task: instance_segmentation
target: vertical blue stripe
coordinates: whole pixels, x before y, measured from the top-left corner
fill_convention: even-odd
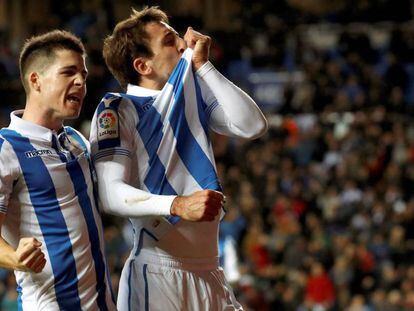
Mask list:
[[[165,172],[165,168],[158,156],[157,152],[163,136],[163,124],[161,118],[161,116],[153,106],[149,106],[145,109],[141,108],[152,102],[153,98],[151,97],[138,97],[127,95],[126,97],[132,101],[139,117],[139,121],[137,125],[137,129],[149,157],[148,162],[149,166],[149,170],[144,181],[144,183],[150,192],[155,194],[172,195],[177,194],[168,181]]]
[[[198,113],[200,122],[203,128],[205,135],[207,139],[207,144],[210,145],[208,127],[208,122],[205,110],[206,112],[207,107],[202,97],[202,95],[200,87],[198,82],[196,78],[194,78],[194,80],[196,95]]]
[[[131,260],[129,264],[129,268],[128,283],[128,310],[131,311],[131,307],[132,291],[132,269],[134,260]],[[139,301],[135,303],[139,306]]]
[[[135,252],[135,256],[138,256],[142,248],[143,242],[144,233],[148,234],[148,235],[156,241],[158,242],[158,239],[149,231],[145,228],[142,228],[139,235],[137,248]]]
[[[0,151],[1,153],[2,146],[4,142],[4,139],[0,138]]]
[[[55,150],[59,157],[62,162],[65,163],[67,162],[67,159],[65,155],[61,152],[60,151],[58,147],[57,139],[56,139],[55,135],[52,135],[52,148]]]
[[[135,256],[138,256],[142,248],[144,234],[147,234],[156,241],[158,241],[158,240],[151,232],[144,228],[142,228],[139,235],[137,248],[135,252]],[[133,264],[134,260],[131,260],[129,265],[128,284],[128,310],[131,310],[132,289],[132,281],[131,283],[132,277],[132,272]],[[134,302],[137,304],[134,304],[139,306],[139,302]],[[135,229],[133,226],[134,234],[135,236]]]
[[[185,73],[186,68],[187,70],[188,62],[183,58],[181,58],[176,66],[174,70],[169,78],[167,83],[168,83],[174,86],[174,90],[177,83],[181,83],[183,77]]]
[[[131,95],[121,94],[132,101],[139,117],[139,121],[137,125],[137,129],[149,157],[148,161],[149,169],[143,183],[145,184],[150,193],[164,195],[176,195],[176,192],[167,179],[165,168],[158,156],[157,151],[163,137],[163,125],[161,116],[156,109],[152,106],[153,98],[151,97],[136,97]],[[166,219],[172,224],[176,224],[181,218],[177,216],[167,216]]]
[[[100,212],[98,196],[98,193],[96,185],[97,180],[95,168],[91,160],[88,148],[85,142],[84,141],[76,131],[70,127],[65,127],[65,130],[67,134],[68,135],[77,141],[77,142],[81,147],[84,151],[87,156],[90,170],[91,179],[94,185],[93,184],[94,205],[99,214]],[[112,290],[111,290],[111,294],[113,295]],[[110,283],[111,288],[112,288],[111,284]]]
[[[186,65],[185,59],[181,59],[180,62],[184,63],[180,67],[181,71],[174,72],[170,78],[169,83],[173,83],[173,88],[175,95],[175,101],[172,107],[169,119],[172,128],[177,142],[176,149],[182,161],[190,173],[200,186],[203,189],[211,189],[221,191],[221,187],[218,180],[217,174],[213,165],[196,140],[191,131],[185,115],[185,109],[184,84],[183,77],[185,73]]]
[[[16,290],[17,290],[18,295],[17,300],[17,305],[18,311],[23,311],[22,298],[22,289],[20,285],[18,285]]]
[[[149,169],[144,181],[144,183],[152,194],[175,195],[175,191],[168,181],[165,173],[166,171],[157,153],[158,148],[162,140],[163,134],[163,126],[160,115],[153,106],[144,114],[139,115],[140,120],[138,123],[137,129],[140,135],[149,157],[148,163],[149,165]]]
[[[76,196],[78,197],[79,203],[83,213],[87,227],[90,242],[91,250],[95,266],[96,278],[97,282],[96,287],[98,294],[98,300],[97,302],[100,310],[108,310],[106,303],[105,265],[103,255],[101,251],[98,228],[94,218],[91,200],[88,194],[88,187],[81,167],[78,160],[67,162],[66,167],[74,187]]]
[[[80,146],[81,146],[88,158],[88,162],[91,176],[91,179],[93,183],[95,182],[94,175],[95,170],[90,159],[88,149],[86,144],[82,138],[75,130],[70,127],[65,127],[66,133],[71,137],[75,139]],[[104,262],[103,261],[104,268],[106,271],[106,276],[107,284],[109,285],[111,296],[112,301],[115,303],[115,299],[114,295],[111,281],[108,267],[104,257],[102,254],[100,254]],[[99,212],[98,201],[99,203],[97,190],[94,183],[93,188],[94,202],[94,206],[95,206],[99,214]],[[98,239],[99,237],[99,232],[97,228]],[[101,222],[99,225],[100,225],[102,229],[102,225]],[[100,250],[99,253],[101,253]]]
[[[149,311],[149,291],[148,287],[147,272],[147,264],[144,264],[143,267],[143,274],[145,285],[145,311]]]
[[[59,205],[52,179],[44,163],[40,157],[26,158],[25,152],[35,150],[28,138],[22,136],[16,132],[8,129],[4,129],[0,132],[6,140],[11,144],[18,158],[29,193],[32,204],[49,254],[50,262],[53,271],[56,296],[60,309],[69,310],[81,310],[78,288],[78,281],[75,262],[73,254],[72,247],[66,223]]]

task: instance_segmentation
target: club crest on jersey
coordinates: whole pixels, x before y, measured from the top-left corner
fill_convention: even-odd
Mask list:
[[[25,154],[26,158],[30,158],[39,157],[47,155],[51,155],[53,153],[49,150],[45,149],[41,150],[34,150],[25,152]]]
[[[118,116],[116,112],[110,109],[104,109],[98,116],[98,140],[118,138],[119,134],[118,120]]]

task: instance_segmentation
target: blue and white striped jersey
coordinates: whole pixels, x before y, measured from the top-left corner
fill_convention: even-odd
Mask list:
[[[267,128],[266,120],[254,101],[245,93],[219,73],[209,61],[194,74],[192,68],[192,49],[186,49],[164,87],[159,91],[128,84],[127,94],[107,93],[98,106],[92,122],[90,138],[92,153],[97,168],[100,197],[106,211],[118,215],[130,217],[135,233],[135,244],[130,256],[137,257],[142,251],[154,255],[166,255],[178,258],[218,258],[218,230],[219,216],[213,222],[191,222],[169,216],[171,204],[175,194],[188,195],[203,189],[222,190],[217,175],[212,147],[208,135],[209,129],[225,135],[251,139],[263,135]],[[166,215],[168,222],[164,218],[159,215]]]
[[[118,155],[134,156],[135,151],[140,151],[136,154],[139,165],[139,187],[155,194],[189,194],[197,190],[204,189],[221,190],[216,173],[212,148],[208,136],[208,115],[214,108],[214,104],[208,107],[203,100],[197,80],[189,78],[191,71],[191,53],[188,58],[182,57],[166,86],[159,95],[153,96],[132,93],[122,94],[108,93],[98,107],[96,112],[97,116],[93,124],[96,128],[91,139],[97,142],[97,148],[93,148],[94,160],[98,160],[109,155]],[[195,92],[199,94],[196,104],[192,97]]]
[[[192,50],[187,49],[177,65],[164,88],[160,91],[154,91],[134,86],[129,86],[127,94],[115,93],[107,93],[96,110],[92,125],[90,139],[94,161],[121,156],[131,157],[130,185],[154,194],[171,195],[187,195],[199,190],[208,189],[221,191],[221,187],[217,176],[213,152],[208,133],[208,122],[211,112],[218,106],[217,101],[208,89],[199,85],[200,81],[194,77],[191,66]],[[195,223],[180,221],[178,217],[167,216],[168,221],[176,226],[161,243],[156,243],[158,249],[164,249],[163,243],[180,248],[180,240],[189,245],[181,246],[196,256],[195,245],[209,250],[209,256],[217,256],[217,236],[218,220],[210,223]],[[141,219],[131,219],[136,233],[136,240],[141,239],[142,227]],[[146,228],[147,233],[151,234],[151,228]],[[177,234],[176,230],[186,232]],[[182,236],[192,236],[187,239]],[[136,241],[136,248],[140,243]],[[173,252],[169,255],[178,255]]]
[[[68,126],[59,134],[48,129],[24,120],[17,116],[22,112],[13,112],[9,127],[0,130],[0,213],[5,213],[6,217],[2,227],[2,236],[12,247],[16,248],[21,237],[34,237],[42,243],[42,250],[45,254],[47,262],[42,272],[37,274],[26,272],[15,271],[16,279],[18,284],[19,308],[25,310],[116,310],[105,260],[101,219],[95,201],[92,172],[87,142],[78,132]]]

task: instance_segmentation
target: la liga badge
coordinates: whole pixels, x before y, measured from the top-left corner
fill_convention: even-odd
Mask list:
[[[109,109],[105,109],[99,114],[97,119],[98,125],[98,140],[113,139],[118,138],[119,136],[119,132],[118,117],[117,113],[113,110]]]

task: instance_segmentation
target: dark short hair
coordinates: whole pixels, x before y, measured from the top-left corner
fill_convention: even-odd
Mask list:
[[[73,34],[67,31],[61,30],[54,30],[40,35],[34,36],[26,40],[21,50],[19,60],[19,66],[21,79],[26,92],[27,94],[29,90],[27,83],[26,76],[30,67],[34,64],[47,61],[50,62],[55,56],[55,52],[58,50],[70,50],[86,56],[86,52],[81,40]]]
[[[115,27],[112,34],[104,40],[103,52],[103,56],[110,71],[124,89],[128,83],[139,84],[140,76],[134,69],[132,64],[134,59],[138,57],[152,57],[153,53],[148,44],[149,36],[144,27],[149,23],[154,22],[163,22],[168,23],[168,18],[165,12],[154,6],[152,7],[145,7],[140,11],[133,9],[130,17],[118,23]]]

